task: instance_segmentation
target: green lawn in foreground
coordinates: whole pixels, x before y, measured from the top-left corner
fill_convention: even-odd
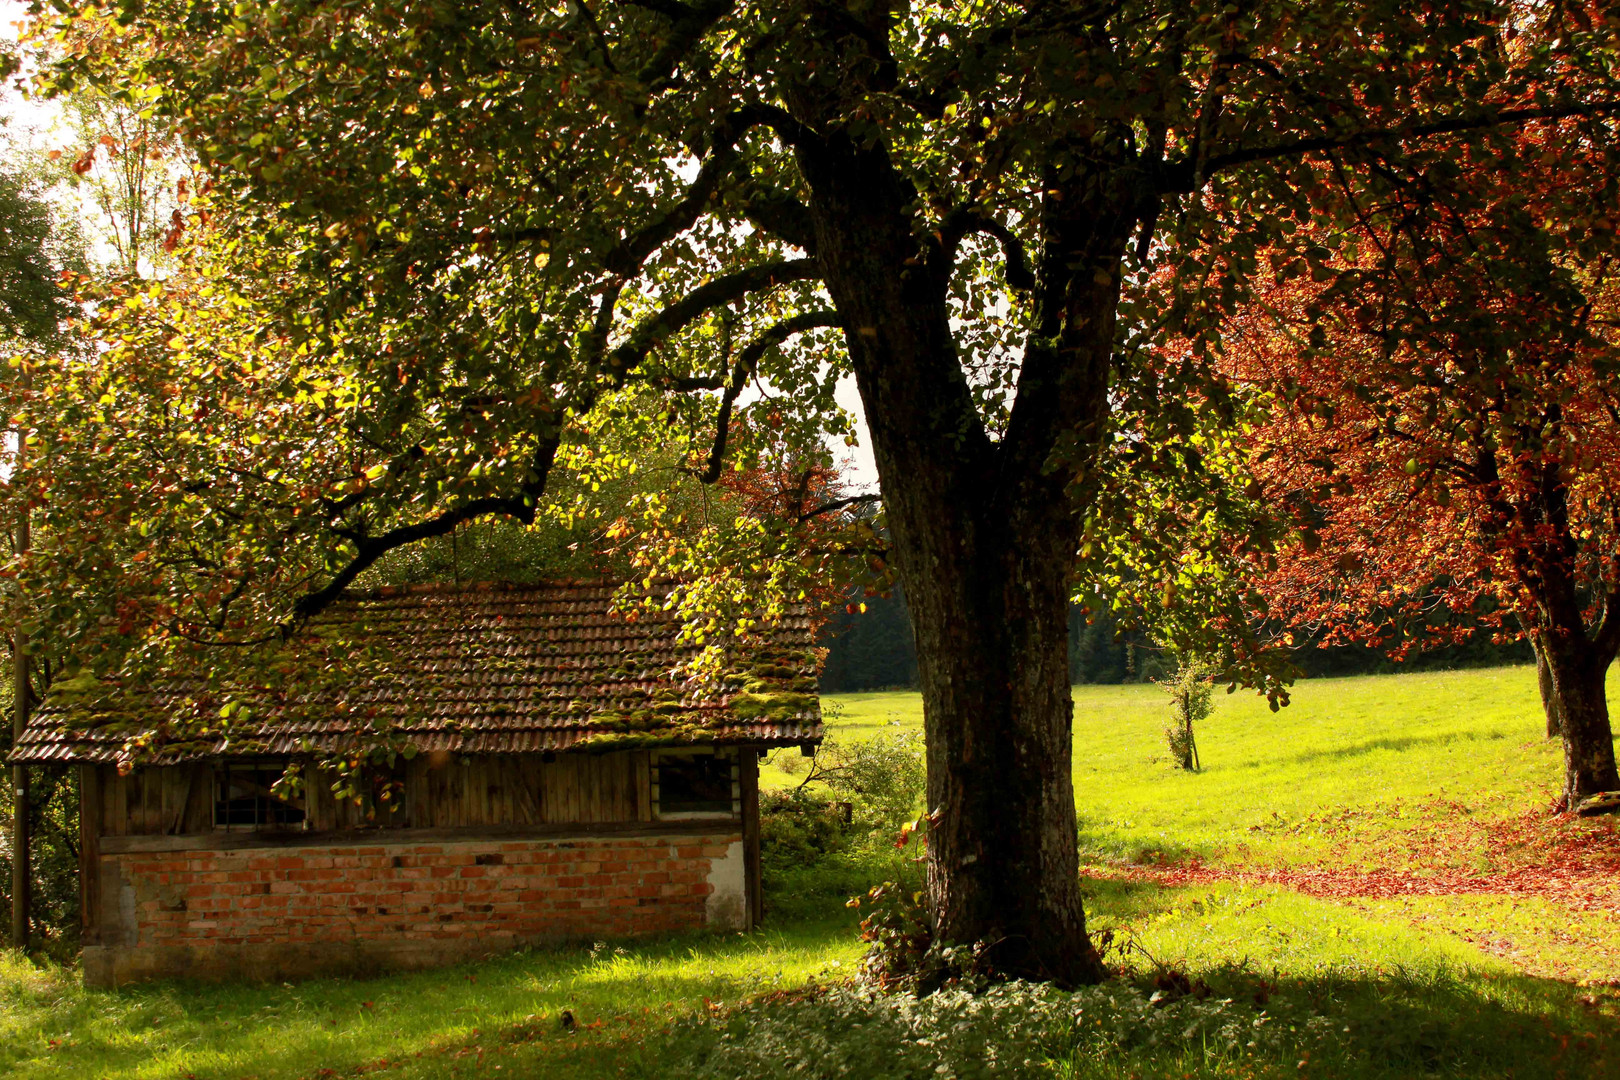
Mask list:
[[[671,1022],[717,1003],[848,973],[860,952],[844,896],[866,875],[891,872],[892,860],[829,870],[823,887],[773,899],[774,924],[755,935],[705,936],[558,952],[532,952],[444,971],[370,979],[221,987],[169,982],[112,992],[84,990],[71,970],[38,970],[0,953],[0,1077],[17,1078],[280,1080],[369,1077],[659,1078],[682,1047],[667,1034]],[[1353,1064],[1215,1058],[1199,1052],[1067,1060],[1033,1074],[1062,1078],[1255,1077],[1611,1077],[1620,1074],[1613,1034],[1620,1028],[1620,991],[1525,975],[1523,967],[1602,977],[1594,956],[1614,949],[1615,919],[1601,914],[1581,918],[1540,900],[1450,896],[1330,903],[1275,888],[1228,882],[1173,889],[1143,882],[1092,880],[1085,885],[1092,927],[1113,933],[1114,958],[1150,975],[1162,963],[1245,999],[1257,986],[1306,999],[1355,1028]],[[1252,865],[1306,860],[1353,847],[1321,830],[1348,821],[1357,842],[1373,843],[1461,811],[1435,808],[1440,796],[1498,818],[1546,805],[1558,773],[1557,749],[1543,740],[1532,670],[1512,669],[1302,682],[1292,706],[1275,716],[1250,696],[1218,697],[1216,714],[1198,735],[1207,769],[1198,776],[1180,774],[1162,761],[1163,696],[1152,686],[1077,688],[1075,773],[1085,842],[1092,858],[1141,858],[1184,851],[1226,855]],[[915,693],[829,698],[844,710],[832,733],[847,740],[921,722]],[[566,1007],[582,1024],[571,1036],[557,1022]],[[768,769],[767,782],[792,784],[797,778]]]
[[[846,975],[859,956],[853,913],[831,904],[828,917],[747,935],[703,935],[621,947],[521,953],[477,965],[364,980],[311,980],[294,985],[161,983],[112,992],[84,990],[72,972],[35,970],[0,950],[0,1075],[11,1080],[54,1078],[145,1080],[327,1077],[352,1074],[362,1065],[390,1078],[435,1078],[477,1074],[485,1058],[508,1074],[519,1064],[545,1076],[618,1076],[620,1067],[637,1069],[632,1075],[656,1076],[659,1047],[640,1044],[675,1018],[702,1009],[705,1000],[724,1001]],[[558,1021],[563,1008],[572,1011],[580,1031],[568,1035]]]

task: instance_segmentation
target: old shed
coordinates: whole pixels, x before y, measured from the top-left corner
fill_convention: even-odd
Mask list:
[[[419,587],[346,597],[312,623],[318,657],[346,656],[338,677],[283,666],[279,683],[255,684],[240,714],[201,736],[129,759],[131,731],[162,730],[165,713],[196,709],[198,690],[179,679],[152,689],[58,697],[35,716],[13,760],[74,765],[80,770],[84,968],[88,983],[104,985],[163,975],[270,978],[438,964],[526,944],[711,928],[748,929],[761,917],[756,790],[759,754],[774,747],[812,747],[822,736],[809,617],[793,615],[735,657],[718,690],[700,693],[671,674],[695,648],[678,643],[675,624],[653,611],[630,619],[611,610],[613,583]],[[379,737],[402,752],[363,771],[362,803],[332,793],[333,777],[311,763]],[[291,762],[303,765],[301,792],[272,788]]]

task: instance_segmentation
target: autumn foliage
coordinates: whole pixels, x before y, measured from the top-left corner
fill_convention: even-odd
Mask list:
[[[1580,209],[1600,204],[1610,180],[1565,159],[1556,171],[1546,170],[1545,144],[1568,136],[1552,125],[1527,134],[1501,158],[1477,160],[1457,175],[1367,210],[1357,227],[1322,236],[1337,251],[1327,272],[1312,278],[1279,273],[1232,326],[1227,357],[1233,375],[1274,397],[1273,417],[1252,436],[1252,458],[1271,499],[1295,519],[1296,541],[1263,586],[1272,611],[1326,642],[1364,641],[1400,655],[1417,646],[1462,639],[1482,626],[1502,637],[1528,634],[1551,671],[1556,706],[1566,711],[1570,758],[1565,794],[1573,800],[1617,785],[1602,678],[1620,646],[1620,405],[1616,324],[1620,299],[1612,248],[1615,219]],[[1525,193],[1526,174],[1541,181],[1539,192]]]

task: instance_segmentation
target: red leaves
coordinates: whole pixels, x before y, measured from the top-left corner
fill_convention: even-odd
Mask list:
[[[1213,867],[1197,860],[1122,869],[1091,867],[1087,872],[1101,876],[1148,880],[1171,886],[1208,885],[1222,880],[1281,887],[1324,899],[1387,898],[1404,896],[1497,895],[1547,898],[1580,910],[1613,910],[1620,876],[1620,833],[1613,822],[1587,822],[1568,816],[1533,812],[1506,819],[1431,820],[1414,830],[1398,829],[1377,832],[1373,856],[1382,864],[1360,869],[1336,863],[1274,869]],[[1331,824],[1323,831],[1344,833],[1347,843],[1376,821],[1353,827],[1347,822],[1335,830]],[[1450,804],[1438,803],[1421,808],[1422,816],[1452,813]]]
[[[91,147],[85,150],[74,162],[71,167],[72,171],[77,175],[82,176],[88,173],[94,166],[95,147]]]
[[[178,245],[185,231],[186,227],[184,216],[177,207],[171,214],[170,226],[165,235],[162,246],[165,252],[173,252]]]

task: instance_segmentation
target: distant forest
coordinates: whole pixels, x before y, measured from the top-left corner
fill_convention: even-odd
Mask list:
[[[902,591],[897,586],[890,597],[861,597],[851,602],[866,604],[865,612],[840,612],[823,628],[821,644],[829,650],[821,681],[822,693],[836,693],[917,687],[917,667],[915,646]],[[1113,684],[1144,681],[1162,676],[1168,665],[1166,658],[1141,634],[1119,634],[1110,613],[1104,612],[1088,625],[1078,607],[1070,612],[1069,647],[1070,682],[1077,684]],[[1483,633],[1467,644],[1429,651],[1398,664],[1377,650],[1359,646],[1327,647],[1308,646],[1296,651],[1295,661],[1309,677],[1484,666],[1533,661],[1528,643],[1494,646]]]

